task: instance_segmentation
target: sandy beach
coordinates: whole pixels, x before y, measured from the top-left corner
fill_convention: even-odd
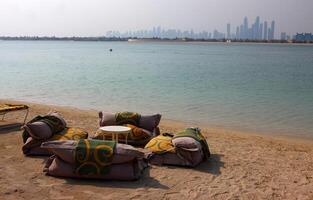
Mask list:
[[[140,180],[128,182],[67,179],[45,176],[42,171],[45,157],[25,157],[21,152],[22,143],[21,130],[0,132],[0,199],[289,199],[313,199],[313,140],[286,138],[246,133],[207,127],[201,127],[202,131],[207,138],[212,155],[209,161],[202,164],[194,169],[170,166],[150,166]],[[86,129],[91,136],[98,128],[98,120],[97,111],[91,110],[81,110],[76,108],[26,103],[30,108],[29,120],[39,114],[45,114],[52,109],[58,111],[63,115],[70,126],[76,126]],[[185,123],[177,121],[162,119],[160,126],[162,132],[175,132],[186,127]],[[20,113],[9,114],[7,120],[16,120]],[[8,102],[1,99],[0,103]]]

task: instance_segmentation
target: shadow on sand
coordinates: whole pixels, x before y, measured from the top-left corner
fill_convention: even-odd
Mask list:
[[[220,169],[224,167],[224,162],[221,161],[221,158],[225,155],[217,154],[211,154],[209,160],[202,163],[193,170],[195,170],[203,172],[210,173],[214,175],[220,175],[221,173]]]
[[[19,123],[18,123],[2,124],[1,122],[0,129],[0,134],[5,133],[9,133],[13,132],[20,131],[23,124]]]
[[[75,185],[90,185],[98,187],[124,188],[129,188],[133,189],[138,188],[150,188],[169,189],[169,187],[160,183],[160,182],[152,177],[150,177],[150,167],[146,168],[143,175],[141,179],[134,181],[112,181],[92,179],[74,179],[68,178],[64,180],[66,180],[66,184]],[[208,161],[206,161],[194,168],[187,168],[186,166],[186,170],[196,170],[202,172],[209,173],[215,175],[220,175],[221,173],[220,169],[224,166],[224,162],[220,161],[223,156],[224,155],[216,154],[211,154],[211,156]],[[166,169],[167,168],[180,168],[182,167],[176,166],[162,166]]]
[[[190,169],[202,172],[209,173],[215,175],[220,175],[221,173],[220,168],[224,167],[224,162],[221,161],[221,158],[225,155],[215,154],[211,154],[210,159],[201,163],[196,167],[194,168],[177,166],[171,165],[165,167],[172,169],[177,168],[185,168],[186,170],[190,170]]]
[[[144,174],[142,176],[139,180],[131,181],[112,181],[108,180],[90,179],[78,179],[66,178],[66,184],[75,185],[90,185],[98,187],[102,187],[121,188],[128,188],[132,189],[139,188],[152,188],[165,189],[169,189],[169,187],[160,183],[159,181],[150,176],[150,169],[149,167],[144,170]]]

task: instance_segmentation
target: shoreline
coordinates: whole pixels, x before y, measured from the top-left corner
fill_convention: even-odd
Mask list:
[[[160,126],[165,125],[167,129],[171,126],[176,129],[178,128],[183,129],[189,127],[194,127],[194,126],[198,127],[202,130],[213,133],[218,133],[242,136],[250,137],[260,137],[270,139],[274,139],[283,140],[291,142],[296,141],[294,142],[301,143],[313,143],[313,136],[300,135],[297,136],[289,134],[275,134],[274,132],[256,131],[252,131],[246,130],[242,128],[236,127],[227,127],[220,125],[214,125],[193,121],[188,121],[180,120],[165,118],[163,116],[160,122]],[[64,105],[60,105],[47,103],[43,103],[32,101],[25,101],[10,99],[0,99],[0,103],[13,103],[30,105],[31,110],[32,105],[38,107],[47,107],[59,110],[72,110],[81,112],[92,113],[98,118],[97,114],[100,110],[88,108],[81,108],[74,106]],[[31,118],[29,116],[27,120],[28,122]],[[107,110],[108,113],[113,111]],[[39,113],[43,115],[47,113]]]

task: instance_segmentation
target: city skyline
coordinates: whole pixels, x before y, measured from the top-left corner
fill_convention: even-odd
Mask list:
[[[257,16],[254,22],[246,16],[240,25],[235,25],[235,28],[232,28],[231,22],[226,24],[226,31],[225,33],[216,29],[210,32],[205,30],[203,31],[197,32],[192,29],[188,30],[172,29],[174,28],[165,29],[160,26],[154,27],[151,29],[135,30],[131,30],[123,32],[117,31],[118,30],[107,31],[105,35],[107,37],[135,38],[166,38],[170,39],[181,38],[204,39],[217,39],[248,40],[280,40],[278,39],[289,40],[291,39],[297,34],[293,32],[292,37],[285,32],[281,32],[279,36],[275,36],[276,25],[275,20],[267,21],[262,21],[260,17],[261,16]]]
[[[99,36],[110,30],[119,30],[121,33],[129,30],[135,30],[150,29],[151,27],[160,25],[164,27],[186,30],[192,29],[196,32],[200,32],[204,30],[211,32],[215,29],[226,34],[227,30],[226,23],[232,24],[232,32],[236,32],[236,25],[242,24],[242,19],[246,16],[253,20],[258,16],[262,16],[263,20],[270,22],[274,18],[277,25],[275,37],[279,39],[281,31],[289,34],[299,32],[313,32],[313,16],[310,11],[313,6],[313,1],[301,0],[296,1],[292,0],[235,0],[231,1],[227,0],[173,0],[169,1],[163,0],[134,0],[130,1],[118,0],[91,0],[87,1],[83,0],[27,0],[23,1],[19,0],[1,0],[0,5],[0,35],[11,36],[35,35],[42,36]]]

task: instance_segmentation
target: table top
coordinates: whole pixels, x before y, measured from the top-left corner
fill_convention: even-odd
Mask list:
[[[102,129],[100,130],[107,132],[122,133],[128,133],[131,129],[131,128],[124,126],[104,126],[99,128]]]

